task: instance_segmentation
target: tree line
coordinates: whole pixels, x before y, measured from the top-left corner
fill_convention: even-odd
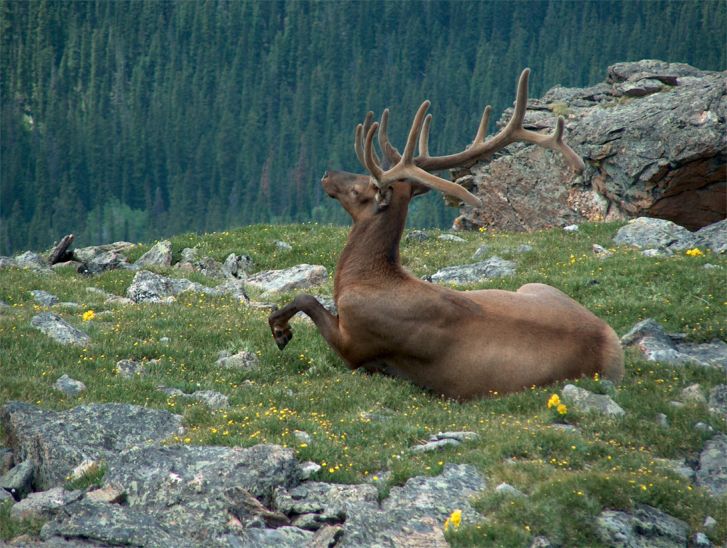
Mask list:
[[[530,96],[538,96],[554,85],[581,86],[603,81],[609,63],[647,58],[689,63],[703,69],[724,70],[726,63],[727,4],[720,1],[438,1],[373,0],[350,2],[259,0],[200,1],[108,0],[0,0],[0,254],[48,247],[66,233],[76,233],[79,245],[122,239],[140,241],[186,231],[211,231],[258,222],[345,222],[346,214],[323,194],[318,181],[326,168],[361,171],[353,153],[353,129],[368,110],[392,109],[390,133],[395,143],[402,143],[414,112],[424,98],[432,100],[432,149],[435,154],[460,149],[472,138],[484,104],[492,104],[496,117],[513,102],[516,78],[523,67],[531,66]],[[445,207],[441,197],[431,194],[414,202],[409,222],[417,226],[446,226],[457,211]]]

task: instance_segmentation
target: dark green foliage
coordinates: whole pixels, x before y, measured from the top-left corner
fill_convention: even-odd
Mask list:
[[[48,246],[67,232],[76,233],[78,245],[121,239],[137,241],[185,231],[213,231],[255,222],[303,221],[346,222],[345,214],[325,196],[317,182],[326,168],[360,170],[352,153],[352,129],[368,110],[392,109],[391,134],[400,144],[415,109],[424,98],[432,99],[434,116],[433,150],[439,153],[460,148],[471,139],[484,104],[491,103],[496,116],[512,103],[515,81],[522,67],[532,66],[531,94],[536,97],[555,84],[581,86],[603,80],[608,64],[647,57],[688,63],[704,69],[725,69],[727,52],[720,41],[727,23],[725,2],[539,1],[516,2],[372,1],[347,3],[305,1],[163,2],[152,0],[114,1],[0,0],[0,177],[0,254]],[[447,226],[456,212],[431,193],[412,208],[410,223],[416,226]]]

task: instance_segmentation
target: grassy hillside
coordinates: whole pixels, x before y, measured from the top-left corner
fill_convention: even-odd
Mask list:
[[[700,530],[707,514],[718,518],[719,526],[708,534],[716,544],[727,541],[727,498],[716,499],[672,471],[660,459],[693,459],[712,435],[693,428],[700,421],[727,433],[727,423],[700,404],[670,405],[685,387],[698,382],[705,391],[725,381],[723,372],[692,366],[671,367],[643,361],[635,352],[628,351],[626,379],[613,397],[626,411],[625,419],[611,420],[570,412],[559,418],[545,406],[552,393],[559,393],[563,383],[514,395],[461,403],[441,399],[403,381],[349,372],[308,321],[294,321],[295,338],[282,353],[277,349],[267,328],[267,311],[241,305],[228,299],[186,293],[169,305],[104,305],[104,298],[85,289],[92,286],[123,296],[134,272],[114,271],[83,278],[68,268],[50,276],[15,270],[0,270],[0,298],[12,306],[0,312],[0,401],[21,400],[58,410],[89,402],[126,402],[169,410],[183,415],[189,432],[175,443],[245,446],[268,442],[295,448],[299,458],[321,464],[317,479],[335,482],[375,482],[383,492],[413,476],[437,474],[447,462],[475,464],[487,476],[490,487],[475,504],[489,519],[481,524],[466,524],[446,534],[453,545],[488,544],[521,546],[540,533],[565,546],[597,545],[592,519],[604,508],[629,508],[636,503],[647,503],[688,522],[693,530]],[[617,247],[610,258],[600,259],[590,251],[595,242],[609,248],[618,224],[583,225],[576,234],[553,229],[532,234],[464,233],[465,243],[430,240],[402,243],[403,263],[420,277],[444,266],[467,263],[480,245],[517,263],[517,276],[476,286],[513,289],[527,282],[545,282],[562,289],[610,323],[620,336],[641,319],[652,316],[671,332],[683,332],[693,342],[727,337],[724,279],[727,258],[713,255],[645,258],[638,251]],[[176,253],[189,246],[220,261],[232,252],[252,255],[258,270],[289,267],[300,263],[323,264],[332,275],[347,232],[344,228],[314,225],[256,226],[200,236],[184,235],[171,239]],[[37,288],[51,292],[62,301],[80,303],[77,309],[54,306],[54,311],[88,333],[94,341],[86,348],[60,346],[30,326],[30,318],[41,310],[29,292]],[[408,448],[446,429],[477,431],[479,439],[442,452],[409,454]],[[208,388],[229,395],[231,408],[213,412],[199,403],[171,398],[156,389],[159,384],[192,392]],[[219,352],[246,350],[257,353],[262,367],[247,373],[214,367]],[[159,361],[148,365],[146,376],[124,381],[115,371],[117,361],[128,358]],[[84,382],[88,389],[75,399],[66,398],[52,388],[63,373]],[[8,539],[38,524],[10,523],[7,508],[0,512],[0,539]],[[508,482],[529,496],[510,499],[493,491],[500,482]],[[582,379],[577,384],[596,392],[605,390],[597,379]],[[551,427],[559,419],[579,428],[577,433]],[[295,430],[306,431],[313,439],[307,444],[296,439]],[[667,415],[669,427],[656,427],[656,413]],[[291,243],[292,251],[278,250],[275,240]],[[131,259],[139,257],[150,245],[139,245]],[[532,245],[530,253],[516,253],[520,244]],[[331,295],[331,281],[317,292]],[[96,316],[88,322],[81,316],[90,309]],[[720,264],[722,269],[703,269],[704,263]],[[193,280],[212,284],[197,274]],[[163,274],[180,276],[171,268]]]

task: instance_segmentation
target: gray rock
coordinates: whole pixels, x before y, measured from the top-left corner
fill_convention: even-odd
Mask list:
[[[648,216],[671,220],[690,229],[700,228],[725,218],[724,174],[727,145],[725,72],[708,72],[678,64],[646,60],[619,64],[635,75],[634,79],[614,80],[611,76],[615,67],[609,67],[608,81],[584,89],[552,88],[540,99],[530,99],[524,125],[533,130],[552,130],[556,122],[553,105],[564,105],[568,111],[566,118],[566,142],[585,160],[586,168],[582,174],[570,173],[561,155],[538,147],[513,144],[490,161],[476,164],[469,171],[474,177],[475,193],[486,200],[487,208],[461,208],[461,226],[490,226],[507,231],[530,230],[602,219],[612,220]],[[497,123],[502,128],[511,115],[509,108]],[[649,94],[642,97],[629,97],[625,94]]]
[[[707,441],[699,457],[699,465],[696,478],[697,485],[703,486],[715,496],[720,496],[727,492],[727,435],[723,434],[719,434]]]
[[[698,246],[706,248],[711,250],[715,253],[722,254],[727,252],[727,219],[726,219],[704,227],[699,230],[695,234]]]
[[[640,350],[646,360],[675,364],[691,363],[707,367],[721,367],[727,371],[727,343],[717,340],[710,343],[690,343],[683,341],[683,337],[667,334],[656,320],[649,318],[638,323],[626,334],[621,338],[622,346],[634,346]]]
[[[171,242],[167,240],[158,242],[138,259],[133,263],[137,267],[148,267],[152,266],[165,267],[171,266],[172,262],[172,247]]]
[[[441,432],[431,436],[426,443],[409,448],[411,452],[416,453],[438,450],[450,446],[457,446],[465,441],[479,438],[476,432],[462,431],[458,432]]]
[[[128,269],[132,267],[125,254],[114,250],[108,250],[94,256],[79,268],[79,272],[83,272],[91,274],[98,274],[106,271],[118,269]]]
[[[473,259],[478,260],[482,259],[488,255],[490,251],[490,246],[486,245],[480,245],[474,253],[472,257]]]
[[[187,291],[198,292],[210,295],[222,295],[221,291],[201,285],[183,278],[176,279],[163,276],[148,271],[142,270],[137,273],[127,291],[128,298],[137,303],[159,303],[171,297],[175,297],[181,293]]]
[[[641,255],[645,257],[658,258],[670,257],[675,254],[670,250],[665,248],[652,248],[641,251]]]
[[[27,251],[22,254],[15,257],[14,260],[15,266],[20,268],[30,270],[41,273],[48,273],[53,272],[48,263],[47,260],[38,254],[30,251]]]
[[[461,243],[462,242],[466,242],[466,240],[465,239],[455,235],[451,234],[441,234],[438,238],[438,240],[445,241]]]
[[[328,273],[324,266],[317,265],[302,264],[283,270],[272,270],[260,272],[251,276],[247,280],[247,284],[260,290],[269,295],[277,294],[297,289],[304,289],[322,285],[328,278]]]
[[[74,258],[79,261],[87,264],[91,262],[100,255],[111,252],[124,256],[134,248],[135,244],[128,242],[119,241],[114,243],[75,249],[73,253]]]
[[[566,232],[578,232],[579,228],[580,227],[576,224],[573,224],[565,226],[564,225],[563,230]]]
[[[485,481],[475,468],[469,465],[457,465],[447,464],[440,475],[433,477],[415,477],[407,481],[403,487],[393,487],[388,497],[382,501],[380,506],[360,506],[355,513],[349,514],[344,525],[344,534],[338,545],[358,547],[381,546],[447,546],[441,526],[454,509],[462,509],[464,523],[479,521],[482,517],[472,509],[468,499],[486,487]]]
[[[240,303],[250,304],[250,299],[246,292],[243,279],[229,278],[224,282],[217,286],[215,290],[230,296]]]
[[[701,532],[697,532],[690,538],[690,542],[689,544],[690,548],[711,548],[713,545],[705,533]]]
[[[430,281],[436,283],[445,284],[466,285],[481,282],[489,279],[515,275],[515,263],[494,256],[484,261],[467,265],[447,267],[436,272],[429,277]]]
[[[27,497],[16,504],[11,508],[11,517],[17,520],[29,519],[42,520],[48,520],[54,517],[65,506],[73,502],[78,500],[83,496],[83,492],[79,490],[67,491],[61,487],[56,487],[46,491],[31,493]]]
[[[718,523],[712,516],[707,516],[705,519],[703,526],[706,530],[710,530],[716,527]]]
[[[14,258],[5,256],[0,256],[0,270],[14,268],[19,268],[19,266]]]
[[[225,351],[221,352],[218,359],[215,363],[218,367],[222,367],[226,369],[254,370],[259,368],[260,364],[259,359],[255,353],[244,350],[232,355]]]
[[[122,378],[131,379],[144,374],[144,364],[132,359],[124,359],[117,362],[115,370]]]
[[[228,277],[223,264],[210,257],[204,257],[199,259],[195,258],[192,262],[180,262],[174,265],[174,268],[188,272],[196,272],[213,279],[224,279]]]
[[[62,344],[70,344],[82,346],[88,345],[91,339],[87,334],[74,327],[57,315],[50,312],[43,312],[31,318],[31,325],[56,341]]]
[[[281,241],[277,240],[279,241],[275,241],[275,245],[278,250],[283,251],[290,251],[293,249],[291,245],[287,242]]]
[[[215,410],[229,407],[229,400],[227,396],[218,392],[210,390],[203,390],[197,391],[189,395],[190,398],[202,402],[211,409]]]
[[[547,537],[543,536],[536,536],[531,543],[529,548],[550,548],[554,547],[553,543]]]
[[[0,476],[4,475],[8,471],[13,467],[14,463],[14,457],[12,452],[9,448],[0,447]]]
[[[427,240],[431,237],[424,231],[422,230],[413,230],[408,232],[405,238],[407,241],[416,242],[422,242]]]
[[[507,483],[502,483],[496,486],[495,491],[499,494],[514,497],[527,497],[524,493],[511,485]]]
[[[615,244],[632,246],[644,249],[655,248],[673,251],[679,251],[694,247],[697,243],[697,238],[692,232],[668,220],[643,217],[639,217],[620,228],[614,238]]]
[[[33,290],[29,293],[31,293],[36,303],[41,304],[39,305],[49,307],[58,303],[59,301],[58,297],[50,293],[43,290]]]
[[[0,487],[13,495],[16,499],[20,499],[26,496],[31,490],[34,479],[34,467],[32,462],[26,460],[18,464],[0,477]]]
[[[69,397],[76,397],[87,388],[83,382],[73,379],[66,374],[64,374],[58,379],[54,385],[54,388]]]
[[[11,402],[0,408],[0,423],[9,439],[16,458],[31,462],[34,470],[34,485],[43,491],[62,484],[76,466],[87,459],[109,461],[125,448],[160,441],[180,432],[181,426],[181,417],[167,412],[132,405],[116,404],[96,404],[82,405],[66,411],[57,412],[43,409],[27,403]]]
[[[685,460],[671,459],[660,459],[658,458],[654,461],[656,462],[665,468],[681,476],[690,481],[694,481],[696,474],[695,470],[687,464]]]
[[[708,403],[710,411],[724,415],[727,419],[727,384],[722,384],[714,387],[710,391]]]
[[[707,402],[706,398],[701,387],[697,382],[683,389],[680,394],[682,401],[690,403],[699,404],[706,404]]]
[[[606,545],[614,547],[643,548],[660,548],[683,547],[687,545],[689,526],[683,521],[666,514],[655,508],[645,505],[639,505],[631,512],[608,510],[600,513],[596,520],[596,530],[599,537]]]
[[[563,399],[570,406],[579,411],[600,414],[612,417],[620,417],[625,415],[625,411],[607,395],[603,395],[595,394],[587,390],[568,383],[562,390]]]
[[[233,278],[245,278],[247,274],[252,268],[254,263],[251,257],[247,255],[238,255],[231,253],[225,260],[222,266],[222,270],[225,276]]]
[[[4,489],[0,488],[0,504],[3,504],[7,502],[5,501],[9,501],[12,503],[16,502],[15,501],[12,494]]]

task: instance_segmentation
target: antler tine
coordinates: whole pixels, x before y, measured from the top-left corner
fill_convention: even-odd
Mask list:
[[[374,122],[369,129],[366,138],[364,149],[364,164],[366,168],[370,173],[378,186],[381,189],[384,185],[382,180],[384,173],[381,168],[378,158],[377,158],[373,149],[373,138],[379,126],[378,122]]]
[[[425,100],[418,109],[411,127],[409,133],[402,158],[404,162],[408,163],[413,162],[415,146],[422,132],[422,126],[426,113],[426,112],[430,105],[430,101]]]
[[[387,107],[382,114],[378,134],[379,146],[389,166],[398,163],[401,157],[401,155],[397,149],[391,144],[388,138],[388,124],[389,110]]]
[[[429,157],[429,141],[430,129],[432,118],[432,114],[428,114],[425,118],[419,138],[419,157]]]
[[[366,116],[363,124],[357,124],[355,131],[355,143],[354,141],[356,155],[361,165],[366,168],[363,144],[364,139],[373,124],[373,112],[369,111]],[[373,154],[376,159],[377,163],[381,163],[374,149]]]
[[[491,106],[487,105],[484,110],[477,133],[473,141],[472,146],[485,141],[485,137],[487,132],[487,128],[489,123],[489,119],[491,112]]]

